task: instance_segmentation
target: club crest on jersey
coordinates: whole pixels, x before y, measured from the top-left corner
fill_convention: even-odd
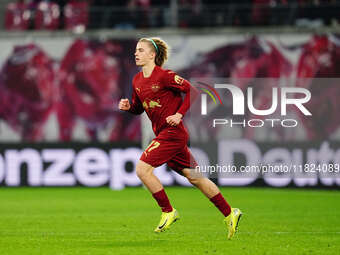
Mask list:
[[[184,79],[178,75],[175,75],[174,78],[175,82],[180,85],[182,85]]]
[[[155,92],[159,91],[160,87],[159,84],[153,84],[151,85],[151,89],[154,93]]]

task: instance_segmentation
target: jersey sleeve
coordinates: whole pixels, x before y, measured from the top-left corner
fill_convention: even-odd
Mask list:
[[[166,71],[165,77],[165,81],[166,87],[167,87],[176,91],[187,94],[185,96],[182,104],[177,112],[183,115],[183,117],[190,107],[190,106],[199,94],[198,90],[194,87],[186,80],[179,76],[179,75],[172,71]]]
[[[133,87],[132,98],[130,108],[128,111],[129,112],[133,114],[134,114],[138,115],[143,113],[144,111],[143,105],[142,104],[135,90],[134,85]]]

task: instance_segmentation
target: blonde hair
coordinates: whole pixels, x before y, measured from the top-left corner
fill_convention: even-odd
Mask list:
[[[161,38],[155,37],[151,37],[153,38],[142,38],[138,41],[141,42],[147,42],[156,54],[155,60],[155,64],[158,66],[162,67],[164,63],[168,60],[169,52],[169,47],[167,43],[163,40]]]

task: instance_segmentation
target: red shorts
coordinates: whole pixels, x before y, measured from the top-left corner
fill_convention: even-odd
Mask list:
[[[139,159],[149,164],[154,167],[157,167],[165,163],[167,163],[169,167],[179,173],[183,168],[194,168],[197,164],[189,149],[187,145],[188,135],[181,130],[180,134],[175,128],[170,128],[163,129],[160,133],[156,138],[154,138],[150,144],[145,150]]]

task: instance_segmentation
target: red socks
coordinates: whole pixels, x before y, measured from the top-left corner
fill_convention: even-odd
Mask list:
[[[161,207],[163,213],[164,212],[171,212],[173,209],[165,192],[163,188],[162,190],[152,194],[152,195],[155,199],[160,207]]]
[[[211,202],[219,209],[222,214],[226,217],[230,214],[231,210],[231,208],[229,204],[228,204],[224,198],[221,193],[218,193],[218,194],[211,198],[210,199]]]
[[[164,189],[161,190],[151,195],[154,197],[158,204],[161,208],[162,212],[171,212],[173,209],[165,192]],[[231,211],[231,208],[224,198],[221,193],[218,193],[218,194],[211,198],[210,199],[210,200],[221,212],[225,217],[229,215]]]

